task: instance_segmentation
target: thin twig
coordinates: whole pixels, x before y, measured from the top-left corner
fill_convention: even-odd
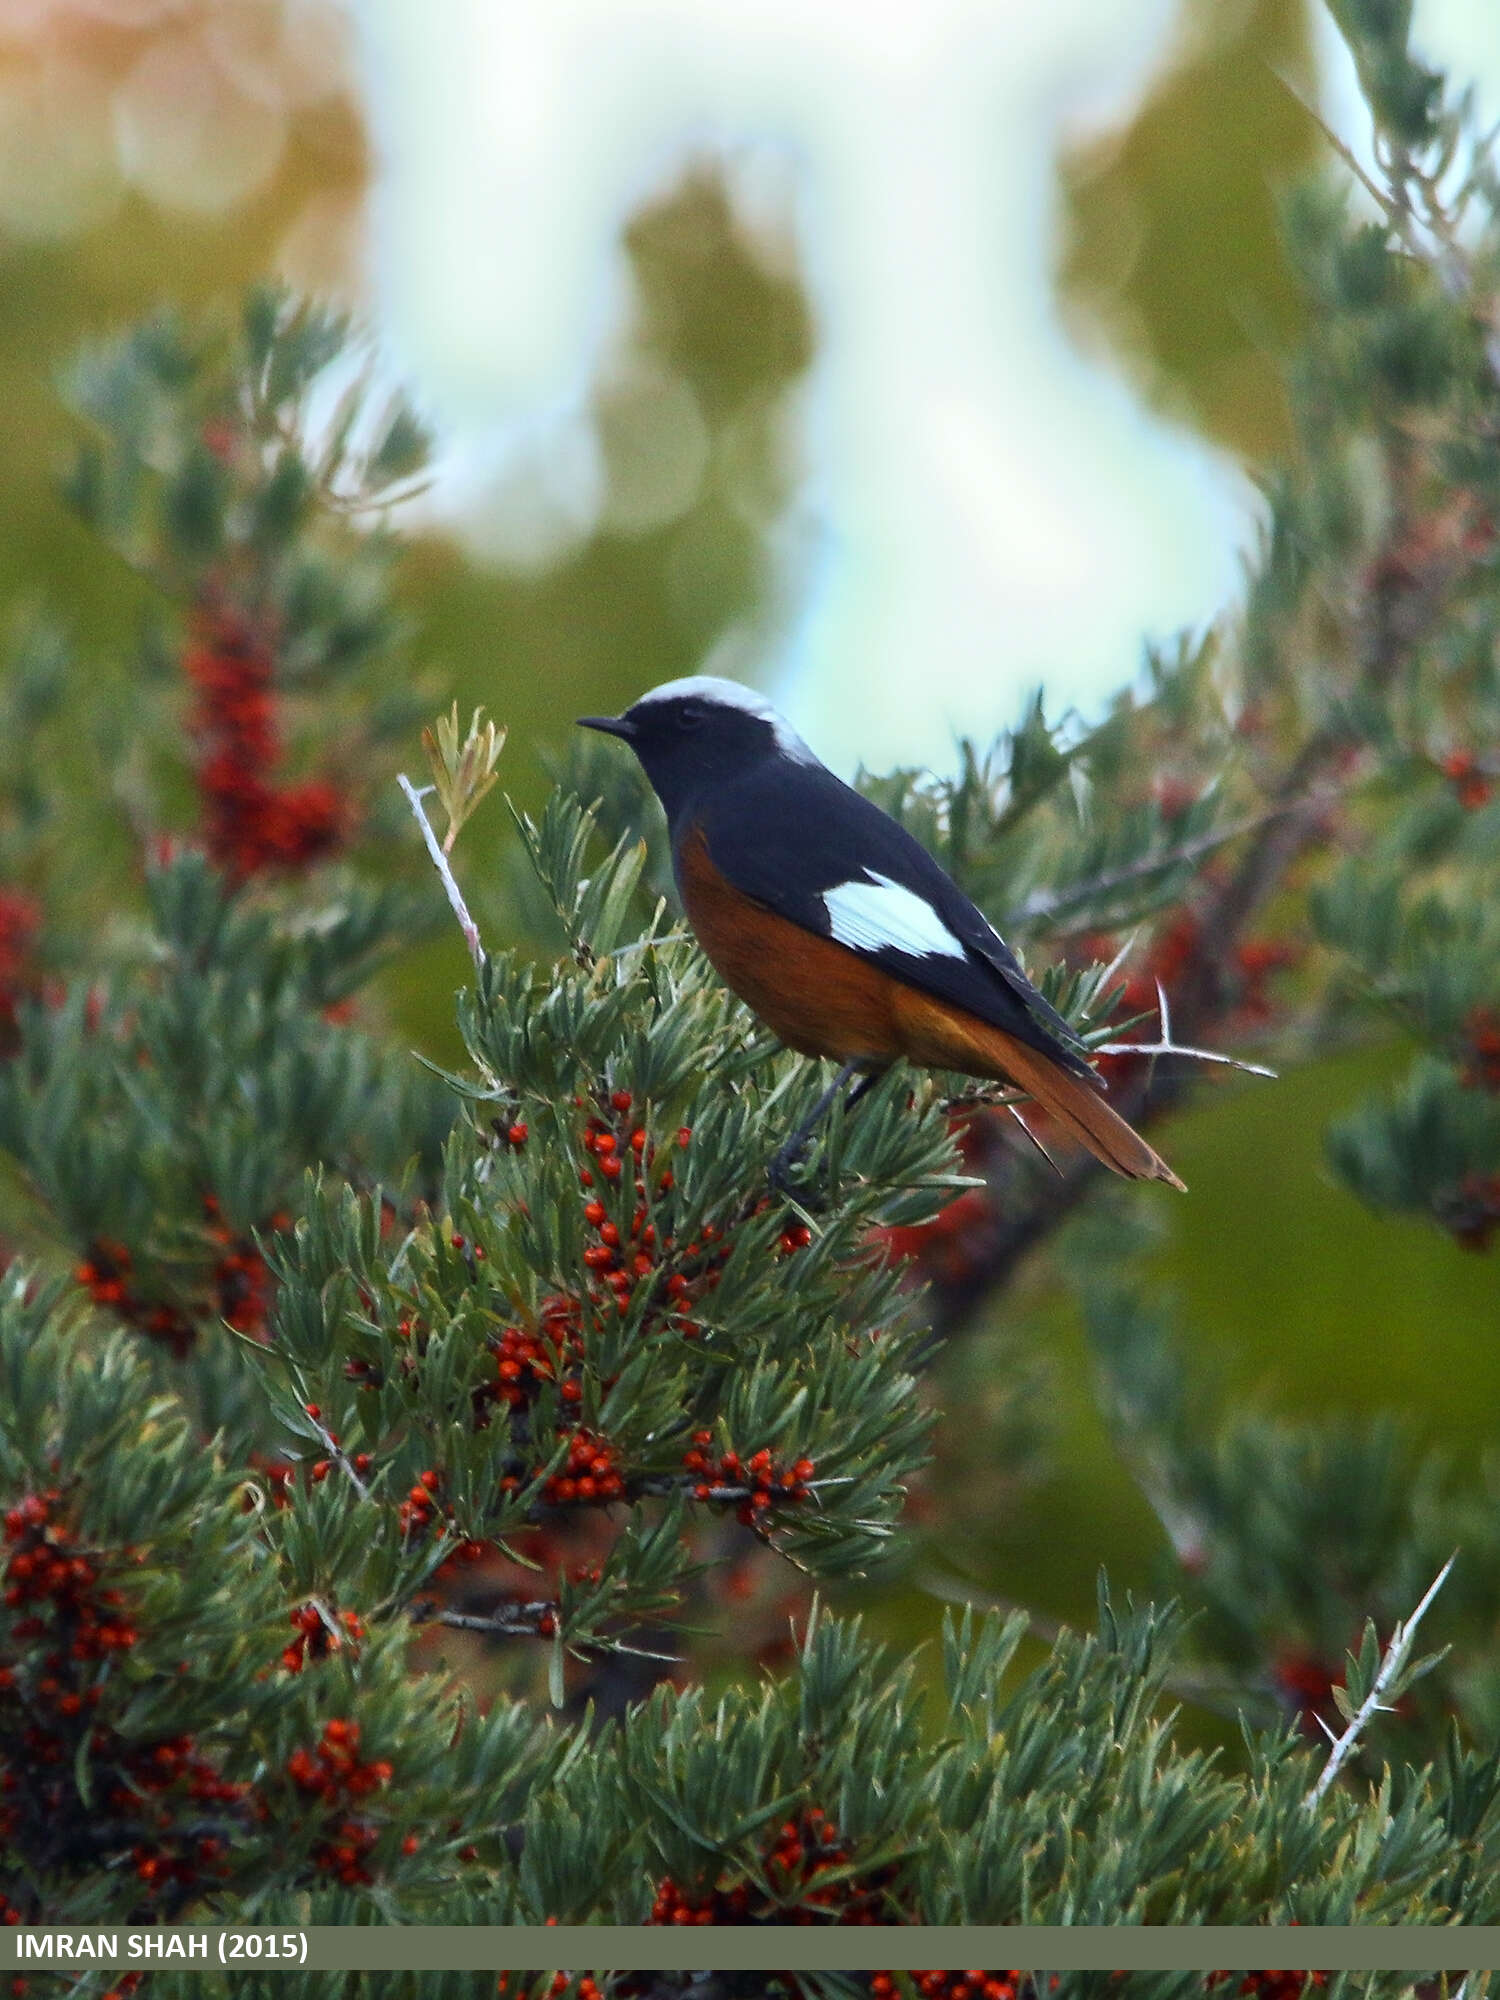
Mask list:
[[[1035,1132],[1028,1126],[1015,1103],[1009,1103],[1005,1107],[1026,1138],[1037,1151],[1050,1168],[1061,1178],[1062,1170]]]
[[[326,1455],[337,1464],[348,1478],[362,1499],[369,1497],[369,1488],[326,1426],[309,1414],[309,1419],[324,1447]]]
[[[398,781],[420,826],[429,854],[442,882],[449,902],[457,918],[476,969],[483,970],[485,955],[477,925],[468,909],[448,861],[427,817],[422,801],[432,788],[425,787],[418,791],[404,773],[399,773]]]
[[[1169,849],[1145,855],[1132,862],[1059,888],[1033,891],[1012,911],[1005,925],[1007,929],[1038,918],[1044,918],[1079,903],[1087,903],[1204,856],[1263,826],[1268,820],[1287,810],[1284,805],[1246,817],[1226,827],[1217,827]]]
[[[1400,237],[1410,257],[1433,271],[1449,298],[1461,302],[1471,300],[1475,288],[1472,262],[1456,236],[1433,177],[1423,173],[1405,150],[1383,149],[1376,135],[1376,156],[1382,172],[1393,185],[1381,186],[1364,168],[1354,153],[1285,75],[1269,64],[1273,76],[1317,127],[1324,140],[1355,177]],[[1417,220],[1407,189],[1412,183],[1421,191],[1425,224],[1434,242],[1425,242],[1417,230]],[[1496,379],[1500,381],[1500,343],[1492,331],[1485,343],[1486,358]],[[1485,140],[1479,150],[1485,152],[1493,140]],[[1466,199],[1461,196],[1459,210],[1460,216]]]
[[[1421,255],[1421,247],[1410,235],[1405,213],[1387,189],[1383,189],[1367,171],[1349,146],[1326,121],[1287,75],[1273,64],[1267,63],[1270,73],[1316,127],[1324,140],[1359,182],[1379,209],[1400,231],[1414,255]]]
[[[1446,1562],[1407,1621],[1397,1622],[1376,1676],[1364,1700],[1332,1748],[1327,1765],[1307,1794],[1304,1803],[1310,1810],[1317,1807],[1357,1746],[1362,1733],[1376,1713],[1390,1707],[1382,1699],[1405,1667],[1418,1626],[1451,1572],[1457,1558],[1455,1553]]]
[[[493,1636],[537,1636],[547,1616],[557,1617],[557,1605],[554,1601],[544,1600],[511,1605],[494,1613],[476,1614],[447,1609],[437,1612],[435,1622],[452,1628],[477,1632]]]
[[[1221,1053],[1165,1039],[1155,1042],[1114,1042],[1092,1045],[1091,1053],[1111,1055],[1184,1056],[1194,1060],[1225,1065],[1247,1073],[1275,1080],[1279,1074],[1269,1067]]]

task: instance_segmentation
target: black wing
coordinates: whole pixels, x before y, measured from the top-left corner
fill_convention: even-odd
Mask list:
[[[963,1008],[1044,1053],[1078,1076],[1095,1077],[1070,1027],[1027,978],[1013,952],[930,854],[895,820],[820,765],[776,760],[695,802],[677,831],[700,827],[715,866],[737,890],[818,936],[833,935],[825,893],[842,885],[884,879],[916,895],[931,909],[963,952],[915,951],[892,944],[858,946],[862,954],[907,983]]]

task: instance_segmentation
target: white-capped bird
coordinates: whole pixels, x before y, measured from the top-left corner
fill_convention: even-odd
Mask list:
[[[1184,1185],[1150,1145],[1106,1102],[1100,1081],[1063,1019],[1027,978],[1012,950],[927,851],[891,817],[836,777],[761,695],[733,681],[700,675],[659,685],[617,717],[581,717],[582,726],[618,736],[632,747],[666,812],[676,884],[693,931],[721,978],[788,1047],[875,1076],[900,1057],[919,1067],[950,1070],[1018,1087],[1101,1162],[1122,1176]]]

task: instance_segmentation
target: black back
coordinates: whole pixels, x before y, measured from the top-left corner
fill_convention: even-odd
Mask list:
[[[684,787],[675,803],[666,798],[675,859],[688,832],[700,827],[713,863],[734,888],[815,935],[831,936],[831,923],[822,895],[840,885],[882,875],[926,901],[964,948],[964,954],[914,953],[890,947],[860,952],[899,979],[965,1009],[1053,1059],[1074,1074],[1096,1080],[1068,1025],[1028,980],[1011,949],[929,853],[897,822],[814,760],[802,761],[783,755],[761,755],[729,777],[717,771],[712,782]]]

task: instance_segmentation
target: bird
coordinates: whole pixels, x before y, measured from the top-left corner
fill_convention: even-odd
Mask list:
[[[832,772],[765,698],[740,682],[694,674],[653,687],[617,716],[580,716],[578,725],[619,738],[633,750],[667,816],[675,886],[696,939],[722,980],[786,1046],[806,1056],[835,1059],[840,1073],[777,1160],[785,1167],[848,1079],[861,1078],[848,1104],[900,1058],[919,1069],[953,1071],[1017,1088],[1047,1112],[1053,1122],[1117,1175],[1185,1187],[1173,1170],[1105,1099],[1103,1084],[1065,1020],[1028,979],[1015,953],[930,853],[898,822]]]

